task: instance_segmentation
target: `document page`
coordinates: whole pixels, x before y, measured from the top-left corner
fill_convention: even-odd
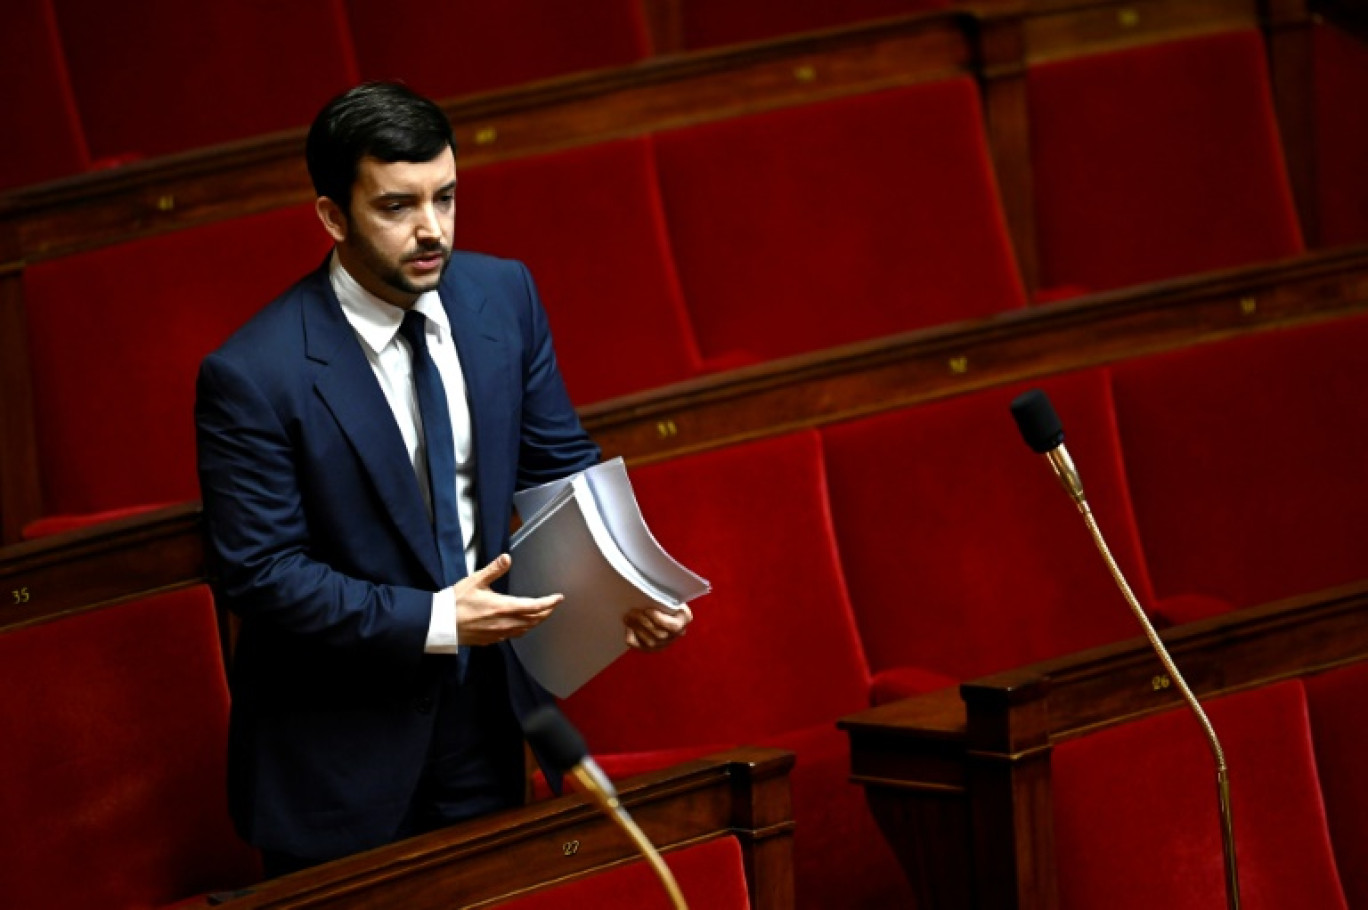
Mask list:
[[[545,622],[511,644],[527,671],[556,697],[567,697],[627,650],[623,617],[632,610],[650,607],[674,608],[710,590],[710,584],[678,563],[662,549],[646,527],[620,458],[560,481],[525,491],[515,502],[526,520],[511,542],[510,593],[532,597],[561,592],[565,599]]]

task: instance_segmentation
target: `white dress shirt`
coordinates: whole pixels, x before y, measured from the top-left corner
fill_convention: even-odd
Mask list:
[[[412,351],[398,332],[406,311],[384,301],[367,291],[346,271],[335,251],[330,262],[330,281],[342,307],[343,313],[356,335],[400,430],[431,519],[432,509],[424,435],[412,371]],[[477,514],[473,488],[475,457],[465,382],[448,317],[436,290],[422,294],[412,307],[426,317],[426,344],[441,378],[448,400],[455,451],[456,475],[454,479],[467,574],[475,572]],[[455,601],[451,588],[435,593],[425,650],[432,653],[457,653],[458,647]]]

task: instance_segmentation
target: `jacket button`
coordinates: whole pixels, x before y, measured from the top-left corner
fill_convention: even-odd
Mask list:
[[[415,706],[418,712],[422,714],[431,714],[434,704],[433,698],[429,696],[422,696],[416,701]]]

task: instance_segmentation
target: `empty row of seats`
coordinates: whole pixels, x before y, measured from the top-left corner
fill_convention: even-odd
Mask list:
[[[574,400],[582,405],[722,370],[896,333],[1023,309],[1028,305],[996,192],[975,85],[965,77],[811,104],[473,168],[461,172],[457,245],[522,259],[532,267],[550,315],[560,363]],[[1074,292],[1294,255],[1301,247],[1269,107],[1260,36],[1248,30],[1042,67],[1032,83],[1034,105],[1044,113],[1035,158],[1045,188],[1038,208],[1049,281]],[[24,273],[46,515],[84,513],[195,498],[188,404],[198,359],[325,252],[325,235],[301,206],[143,239],[31,265]],[[1222,73],[1176,93],[1124,75],[1141,58],[1175,79],[1193,67]],[[1130,119],[1085,116],[1100,96],[1136,101]]]
[[[1368,662],[1218,698],[1206,706],[1229,762],[1233,826],[1243,907],[1361,908],[1368,899],[1368,827],[1364,823],[1365,787],[1355,765],[1366,743],[1362,724],[1354,720],[1368,689]],[[1060,909],[1073,910],[1106,906],[1124,910],[1159,907],[1183,910],[1223,906],[1226,890],[1213,760],[1199,725],[1185,708],[1056,744],[1052,756],[1053,813]]]
[[[589,70],[629,65],[653,54],[650,0],[596,0],[572,4],[547,0],[474,0],[440,3],[398,3],[373,0],[308,0],[284,5],[247,2],[205,5],[143,0],[114,7],[89,0],[17,0],[6,6],[0,58],[0,95],[19,116],[18,146],[5,148],[0,189],[46,180],[99,166],[187,150],[305,125],[328,98],[361,79],[401,79],[431,97],[453,97]],[[656,15],[676,15],[681,49],[707,47],[949,5],[943,0],[865,0],[836,7],[814,2],[782,5],[691,0],[671,12],[663,8]]]
[[[0,793],[0,894],[8,910],[71,910],[91,904],[119,909],[205,907],[204,895],[245,889],[263,877],[259,856],[236,836],[229,820],[225,787],[229,701],[212,598],[206,586],[197,587],[0,634],[0,666],[9,705],[0,715],[0,771],[9,783]],[[735,838],[724,838],[669,854],[669,866],[695,907],[749,908],[741,848]],[[668,907],[668,901],[646,865],[639,864],[498,905],[513,908],[566,907]]]
[[[226,773],[229,696],[209,588],[203,586],[0,635],[0,658],[8,706],[0,714],[0,771],[10,783],[0,791],[0,892],[5,906],[30,910],[96,905],[119,908],[165,908],[188,896],[243,887],[261,879],[260,858],[235,835],[228,815]]]
[[[794,749],[795,861],[800,894],[814,906],[834,906],[835,894],[849,895],[847,906],[881,906],[904,885],[877,836],[858,788],[846,783],[847,755],[833,721],[874,701],[887,701],[1140,634],[1078,515],[1044,463],[1022,445],[1006,407],[1016,389],[997,390],[642,467],[633,478],[645,514],[665,547],[714,583],[714,594],[698,602],[689,636],[661,656],[628,655],[569,699],[566,707],[610,771],[630,774],[740,741]],[[1141,601],[1161,622],[1179,622],[1368,577],[1368,560],[1353,534],[1355,517],[1368,507],[1368,415],[1356,390],[1368,377],[1349,352],[1368,342],[1368,318],[1300,330],[1272,333],[1065,376],[1044,383],[1064,420],[1070,448],[1109,543]],[[1267,374],[1276,375],[1295,412],[1261,394]]]

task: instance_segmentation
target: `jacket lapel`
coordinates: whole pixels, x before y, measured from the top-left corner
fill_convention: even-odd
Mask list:
[[[329,282],[326,261],[324,267],[305,280],[303,312],[307,357],[316,364],[315,389],[339,425],[369,477],[394,524],[430,576],[433,586],[441,586],[442,573],[433,530],[405,445],[388,404],[353,330],[347,322]]]
[[[510,348],[487,311],[488,302],[484,290],[468,279],[453,263],[441,288],[442,301],[449,316],[466,386],[476,460],[475,486],[480,527],[479,564],[483,564],[497,555],[508,529],[511,516],[506,509],[512,494],[510,466],[516,465],[517,451],[508,452],[507,441],[516,438],[510,425],[515,411],[509,395],[520,379],[510,360]]]

